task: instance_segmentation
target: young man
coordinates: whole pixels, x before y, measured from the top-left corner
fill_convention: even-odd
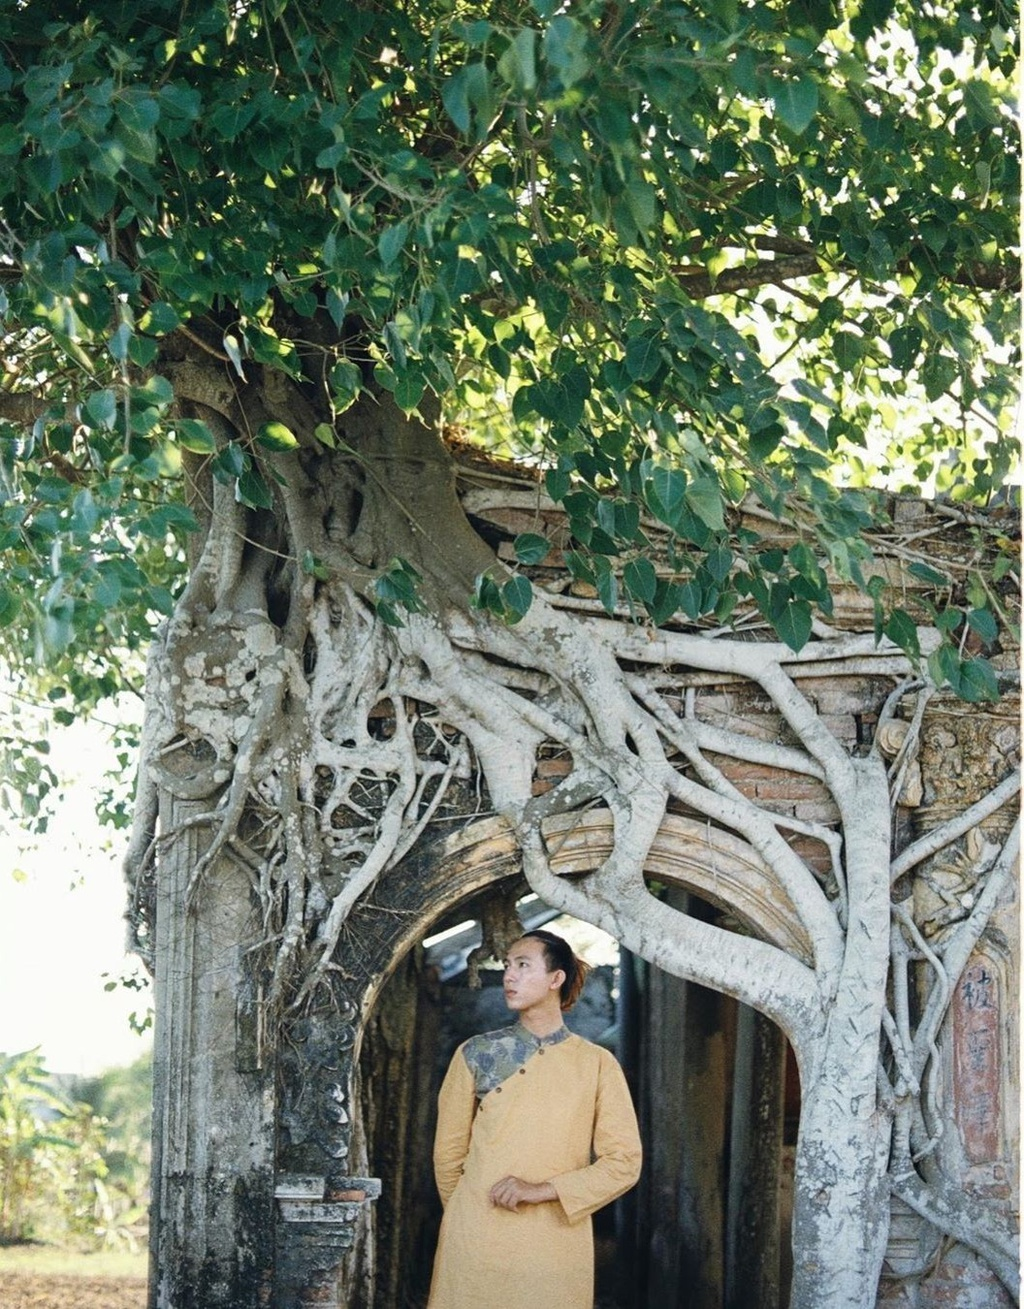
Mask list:
[[[428,1309],[482,1309],[493,1301],[506,1309],[593,1309],[594,1262],[590,1214],[634,1186],[640,1173],[641,1149],[635,1114],[623,1074],[612,1054],[567,1030],[561,1017],[578,998],[588,969],[561,937],[540,929],[526,934],[509,949],[504,978],[505,1001],[518,1018],[511,1027],[473,1037],[457,1049],[441,1089],[433,1163],[444,1210]]]

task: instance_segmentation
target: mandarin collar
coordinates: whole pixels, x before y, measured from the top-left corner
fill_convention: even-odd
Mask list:
[[[527,1044],[536,1048],[556,1045],[567,1039],[571,1034],[570,1029],[563,1024],[553,1032],[545,1036],[539,1037],[529,1031],[521,1021],[516,1021],[515,1028],[517,1035]]]

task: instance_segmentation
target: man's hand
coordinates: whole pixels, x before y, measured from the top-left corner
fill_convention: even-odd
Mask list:
[[[488,1193],[492,1204],[517,1212],[519,1204],[536,1204],[558,1200],[557,1192],[551,1182],[537,1183],[529,1183],[513,1176],[506,1176],[494,1185]]]

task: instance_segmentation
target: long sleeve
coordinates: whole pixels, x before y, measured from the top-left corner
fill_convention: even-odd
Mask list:
[[[588,1166],[551,1178],[569,1223],[577,1223],[630,1189],[639,1178],[642,1159],[642,1149],[636,1117],[626,1080],[616,1060],[607,1051],[602,1051],[594,1118],[593,1143],[594,1161]]]
[[[454,1054],[438,1096],[438,1118],[433,1154],[436,1183],[442,1203],[445,1208],[462,1174],[464,1162],[468,1153],[476,1104],[476,1095],[473,1077],[461,1047]]]

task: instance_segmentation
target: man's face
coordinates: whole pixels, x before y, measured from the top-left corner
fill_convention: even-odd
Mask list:
[[[537,939],[527,938],[514,943],[506,957],[503,984],[506,1003],[509,1009],[520,1014],[539,1005],[550,1005],[554,998],[556,1003],[565,974],[560,968],[549,972],[544,953],[543,943]]]

